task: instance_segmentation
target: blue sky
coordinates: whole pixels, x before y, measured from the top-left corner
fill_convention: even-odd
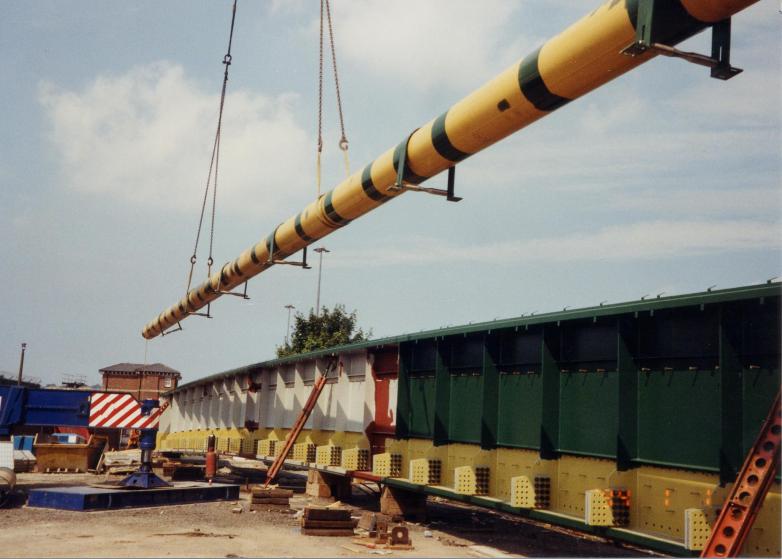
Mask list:
[[[660,57],[460,164],[457,173],[458,205],[417,193],[408,193],[325,239],[322,304],[344,303],[376,337],[529,313],[635,299],[647,294],[676,294],[762,282],[782,273],[780,254],[780,16],[775,1],[762,0],[734,18],[732,59],[745,72],[728,82],[710,79],[707,69]],[[183,294],[216,120],[231,1],[3,2],[0,8],[0,48],[4,81],[0,94],[0,259],[7,292],[0,305],[0,371],[17,372],[20,342],[27,341],[26,375],[57,383],[63,374],[83,374],[95,382],[101,367],[118,362],[162,362],[179,369],[187,380],[271,357],[285,334],[288,303],[305,310],[314,305],[317,272],[279,266],[249,283],[250,302],[226,297],[213,306],[213,320],[189,317],[182,332],[145,343],[140,327]],[[531,0],[355,2],[333,0],[333,13],[351,162],[357,169],[602,2],[597,1]],[[301,0],[257,2],[239,1],[224,125],[215,248],[217,263],[232,259],[315,196],[318,2]],[[323,185],[330,189],[344,176],[332,84],[327,83]],[[700,34],[681,48],[708,53],[709,34]],[[203,244],[196,279],[206,276]]]

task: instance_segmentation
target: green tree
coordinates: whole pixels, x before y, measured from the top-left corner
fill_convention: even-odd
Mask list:
[[[357,329],[357,318],[356,311],[347,314],[344,305],[338,304],[331,310],[324,306],[318,316],[311,308],[307,317],[302,313],[296,312],[294,319],[293,331],[290,337],[290,341],[276,348],[277,357],[282,357],[299,354],[344,344],[363,341],[371,337],[371,330],[366,333],[360,328]]]

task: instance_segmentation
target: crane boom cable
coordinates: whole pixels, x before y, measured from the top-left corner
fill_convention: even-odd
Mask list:
[[[207,277],[211,276],[211,268],[213,264],[214,227],[216,210],[216,203],[222,123],[229,73],[229,68],[232,62],[231,48],[235,24],[236,9],[238,0],[234,0],[233,4],[227,51],[222,62],[225,66],[218,115],[218,120],[212,150],[206,184],[204,192],[193,252],[190,261],[190,268],[185,292],[186,298],[190,290],[195,266],[197,259],[197,251],[199,245],[205,211],[211,184],[212,198],[209,251],[207,262]]]

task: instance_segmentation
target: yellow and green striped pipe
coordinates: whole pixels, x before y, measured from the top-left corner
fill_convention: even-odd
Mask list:
[[[402,150],[407,149],[403,171],[406,182],[419,184],[586,93],[595,89],[654,57],[652,50],[633,57],[621,53],[623,49],[636,41],[639,0],[610,0],[432,120],[393,147],[280,225],[264,239],[248,249],[151,321],[141,330],[144,338],[153,338],[218,298],[222,292],[231,290],[272,266],[274,261],[284,259],[404,192],[391,190],[397,179],[397,171]],[[655,0],[655,41],[672,46],[746,8],[758,0]]]

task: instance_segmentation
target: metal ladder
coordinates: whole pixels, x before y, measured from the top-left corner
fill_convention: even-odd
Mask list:
[[[282,450],[277,456],[267,472],[266,480],[263,488],[267,488],[277,475],[282,467],[296,440],[303,428],[315,406],[320,395],[326,383],[328,371],[318,377],[315,382],[311,393],[294,425],[286,438],[285,444]]]
[[[748,455],[714,526],[709,540],[701,553],[701,557],[734,557],[738,556],[755,520],[779,466],[780,434],[782,427],[782,413],[780,409],[780,394],[778,393],[758,437]]]

